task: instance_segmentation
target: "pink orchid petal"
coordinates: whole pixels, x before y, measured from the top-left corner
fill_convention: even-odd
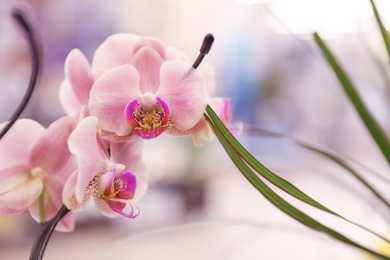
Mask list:
[[[68,55],[65,61],[65,77],[68,81],[73,91],[81,104],[88,104],[89,95],[92,85],[94,81],[89,63],[85,56],[77,49],[73,49]]]
[[[54,175],[53,173],[52,175],[48,172],[46,172],[45,171],[44,176],[48,177],[52,176],[56,178],[57,179],[64,185],[64,184],[70,176],[77,168],[77,161],[75,157],[71,155],[71,156],[67,162],[59,169],[58,168]]]
[[[72,154],[76,156],[78,164],[78,177],[75,189],[75,194],[76,198],[79,203],[83,202],[86,191],[89,184],[96,175],[104,170],[106,165],[106,158],[102,155],[105,155],[98,143],[96,135],[97,119],[96,117],[87,117],[81,121],[69,137],[68,142],[69,149]]]
[[[202,75],[205,81],[207,92],[208,96],[212,96],[214,94],[216,87],[215,76],[215,72],[214,68],[211,64],[206,61],[202,61],[202,62],[197,69]]]
[[[113,162],[118,163],[125,165],[126,171],[130,172],[135,175],[136,179],[136,188],[134,197],[131,202],[136,202],[143,196],[147,189],[148,185],[148,174],[146,166],[142,159],[142,141],[140,140],[124,143],[111,143],[111,158]]]
[[[150,92],[155,93],[159,87],[160,83],[160,68],[163,62],[162,57],[153,49],[149,47],[144,47],[139,50],[135,54],[133,58],[132,64],[137,70],[140,76],[140,88],[142,93]]]
[[[5,209],[22,210],[27,208],[37,200],[41,193],[43,188],[43,184],[40,178],[30,178],[25,181],[19,184],[19,185],[8,191],[0,194],[0,209]]]
[[[166,55],[164,58],[165,61],[176,59],[178,59],[187,63],[190,63],[191,61],[186,53],[176,48],[168,46],[167,49]]]
[[[81,109],[82,109],[83,105],[77,97],[68,81],[64,80],[61,84],[60,86],[59,93],[60,102],[62,106],[62,107],[66,113],[67,114],[71,116],[78,117],[79,114]]]
[[[165,59],[167,55],[167,49],[165,45],[160,41],[154,38],[150,37],[141,37],[137,42],[134,47],[134,49],[133,51],[134,55],[141,49],[144,47],[149,47],[156,51],[161,58],[165,60]]]
[[[142,171],[146,169],[142,159],[142,152],[143,144],[141,140],[137,140],[132,142],[120,143],[111,143],[110,146],[111,154],[111,158],[112,162],[122,164],[124,165],[126,170],[134,173]]]
[[[89,111],[92,116],[96,116],[99,121],[99,126],[102,130],[115,133],[120,136],[124,136],[131,133],[131,128],[126,121],[125,114],[125,110],[127,103],[131,100],[141,96],[142,95],[138,87],[139,79],[138,73],[132,65],[125,65],[110,70],[100,77],[95,83],[90,94]]]
[[[227,123],[232,117],[231,106],[231,102],[230,98],[210,98],[209,102],[208,102],[211,107],[224,124],[228,124]]]
[[[188,64],[177,60],[165,62],[162,66],[161,69],[160,87],[157,92],[156,95],[160,96],[169,106],[174,127],[183,131],[187,130],[195,126],[198,121],[202,118],[206,105],[206,99],[207,97],[205,83],[200,73]]]
[[[27,211],[27,209],[18,210],[8,209],[0,209],[0,215],[5,215],[14,216],[19,215]]]
[[[8,191],[27,181],[30,177],[30,173],[31,169],[26,165],[21,164],[19,165],[15,165],[8,167],[7,167],[0,169],[0,194]]]
[[[139,211],[134,210],[133,206],[131,204],[120,201],[105,199],[104,201],[109,207],[112,211],[118,213],[123,216],[130,218],[135,218],[139,215]],[[126,207],[130,207],[130,209],[129,213],[126,213],[125,210]]]
[[[105,216],[111,218],[115,218],[120,216],[117,212],[113,211],[105,201],[107,199],[103,199],[97,195],[95,195],[93,196],[95,205],[99,212]]]
[[[2,139],[0,143],[0,161],[2,169],[8,165],[16,163],[28,163],[29,154],[41,135],[45,132],[45,128],[38,123],[32,120],[28,119],[18,119],[9,131]],[[3,129],[7,123],[0,124],[0,129]]]
[[[133,49],[135,45],[140,38],[139,36],[131,34],[116,34],[109,37],[99,46],[95,52],[92,63],[92,68],[99,74],[113,68],[126,64],[130,64],[133,57],[134,53]]]
[[[195,127],[191,129],[194,145],[194,146],[199,147],[200,147],[203,145],[202,140],[204,140],[208,142],[211,142],[214,136],[214,134],[211,128],[208,124],[206,120],[203,117],[195,126]]]
[[[46,182],[44,194],[44,199],[45,221],[52,219],[57,213],[63,205],[62,200],[62,189],[63,183],[53,178],[46,178]],[[74,226],[74,221],[72,222],[73,217],[69,217],[62,220],[61,224],[57,225],[55,230],[65,231],[69,231],[73,230]],[[39,223],[41,222],[40,215],[40,201],[38,200],[29,207],[29,211],[33,219]]]
[[[75,127],[76,121],[71,117],[62,117],[54,122],[49,126],[45,132],[38,141],[32,150],[30,156],[30,165],[33,167],[39,167],[43,169],[43,173],[50,175],[54,174],[62,168],[67,162],[70,158],[70,153],[67,144],[68,137]]]
[[[56,231],[65,232],[70,232],[74,230],[75,226],[75,217],[73,212],[68,212],[66,216],[62,218],[60,222],[57,225],[55,229]]]
[[[78,176],[78,171],[75,171],[69,178],[65,184],[62,194],[62,200],[64,204],[69,209],[73,211],[79,211],[85,209],[89,201],[91,196],[91,192],[85,192],[84,195],[83,199],[80,203],[76,198],[75,191],[75,187],[77,182]]]

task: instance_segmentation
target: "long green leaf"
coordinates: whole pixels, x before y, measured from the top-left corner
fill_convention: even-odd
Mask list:
[[[367,180],[362,176],[361,176],[359,172],[353,169],[348,162],[341,157],[334,154],[323,149],[314,146],[305,142],[284,134],[278,133],[271,131],[259,128],[259,127],[249,125],[245,125],[244,128],[254,133],[258,134],[272,137],[277,138],[283,138],[288,140],[292,142],[301,147],[313,152],[321,155],[327,158],[337,164],[343,168],[355,178],[371,192],[375,196],[381,201],[390,209],[390,204],[385,197],[380,194],[374,187],[369,184]]]
[[[382,35],[382,37],[384,41],[390,63],[390,41],[388,33],[385,28],[382,22],[378,11],[375,4],[374,0],[370,0],[371,4],[374,14],[375,17]]]
[[[347,244],[366,251],[372,254],[386,259],[390,259],[390,257],[381,254],[361,245],[338,232],[322,224],[301,211],[290,204],[282,198],[266,185],[248,166],[242,159],[235,148],[234,149],[227,140],[225,135],[220,131],[220,129],[209,120],[210,123],[217,137],[232,160],[237,167],[246,178],[263,196],[279,209],[291,217],[304,225],[316,230],[327,234]]]
[[[337,76],[339,81],[348,97],[354,106],[365,125],[372,136],[390,165],[390,143],[388,138],[374,118],[368,110],[364,104],[358,93],[346,74],[337,61],[325,43],[317,33],[314,33],[314,38],[317,44],[323,53],[325,57]]]
[[[212,120],[212,121],[218,129],[237,152],[254,170],[269,181],[274,185],[285,192],[294,197],[318,209],[338,217],[377,236],[390,243],[388,239],[377,233],[372,231],[365,227],[355,222],[350,220],[331,210],[310,197],[292,184],[284,179],[275,174],[259,162],[250,152],[245,149],[229,131],[223,123],[218,117],[209,105],[208,107],[207,105],[206,110],[210,118],[206,117],[208,121]]]

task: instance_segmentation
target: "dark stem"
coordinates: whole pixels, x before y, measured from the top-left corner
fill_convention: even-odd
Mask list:
[[[192,66],[196,70],[201,63],[203,59],[209,52],[211,48],[214,41],[214,36],[210,33],[204,37],[204,39],[202,45],[200,49],[200,53],[196,60]]]
[[[42,259],[46,249],[46,247],[55,228],[59,221],[64,217],[65,217],[69,210],[65,205],[63,205],[54,218],[47,222],[43,225],[43,229],[41,231],[37,236],[33,245],[30,256],[29,260],[40,260]]]
[[[32,64],[32,69],[29,84],[26,92],[20,104],[14,113],[9,120],[8,124],[4,127],[0,133],[0,139],[6,134],[20,116],[26,107],[31,97],[37,82],[38,77],[40,69],[39,54],[40,46],[35,36],[34,32],[33,27],[26,17],[25,11],[20,8],[15,8],[12,12],[12,16],[22,29],[26,32],[27,38],[30,48]]]

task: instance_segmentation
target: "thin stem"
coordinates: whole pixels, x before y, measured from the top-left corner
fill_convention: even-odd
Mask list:
[[[12,13],[12,15],[15,20],[19,25],[27,34],[27,38],[30,48],[32,64],[32,69],[29,84],[26,92],[20,104],[14,113],[9,120],[8,124],[4,127],[0,133],[0,139],[6,134],[20,116],[26,107],[31,97],[37,82],[38,77],[40,69],[39,55],[40,45],[37,40],[34,32],[33,27],[27,18],[25,11],[20,8],[15,8]]]
[[[55,228],[59,221],[64,217],[65,217],[69,210],[65,205],[63,205],[53,219],[52,219],[43,225],[43,228],[36,238],[34,243],[32,249],[29,260],[42,260],[46,249],[46,247]]]

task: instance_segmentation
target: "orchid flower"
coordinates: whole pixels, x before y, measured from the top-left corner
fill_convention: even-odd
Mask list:
[[[68,144],[70,151],[77,158],[78,168],[70,177],[65,185],[63,193],[63,199],[64,203],[70,210],[77,211],[84,209],[92,196],[99,211],[104,215],[110,217],[114,217],[122,215],[131,218],[135,218],[138,214],[131,204],[137,201],[146,191],[147,183],[146,169],[141,157],[142,142],[140,140],[132,142],[122,143],[110,143],[105,141],[100,138],[96,131],[98,122],[96,117],[89,116],[83,119],[69,137]]]
[[[92,65],[99,75],[92,87],[88,107],[90,115],[98,117],[98,126],[104,138],[111,141],[125,141],[137,138],[150,139],[158,136],[165,131],[177,135],[185,132],[195,126],[202,117],[206,106],[207,98],[205,82],[200,72],[191,67],[183,53],[165,45],[161,42],[152,38],[122,34],[109,37],[96,51]]]
[[[38,123],[29,119],[19,119],[15,124],[0,142],[0,214],[13,215],[29,211],[34,220],[43,224],[54,216],[62,205],[62,189],[65,182],[71,173],[76,167],[76,163],[72,158],[67,145],[67,140],[69,135],[75,127],[75,121],[70,117],[64,117],[54,122],[46,129]],[[74,218],[72,214],[68,214],[57,226],[56,229],[62,231],[69,231],[73,229],[74,225]],[[0,126],[0,128],[4,128],[5,123]]]
[[[150,37],[142,37],[131,34],[117,34],[109,37],[96,51],[91,65],[80,51],[76,49],[70,52],[65,62],[65,79],[61,85],[60,96],[65,111],[71,115],[84,117],[90,115],[96,116],[99,120],[98,124],[102,137],[110,141],[126,141],[140,137],[146,139],[154,138],[165,132],[172,135],[193,135],[194,144],[198,146],[202,145],[201,139],[211,141],[213,137],[212,131],[202,116],[207,102],[215,109],[220,110],[225,106],[229,106],[227,99],[208,97],[215,89],[214,71],[211,65],[204,61],[199,67],[198,72],[189,66],[187,56],[182,52]],[[222,119],[227,116],[220,113]],[[226,108],[224,113],[231,113]]]

